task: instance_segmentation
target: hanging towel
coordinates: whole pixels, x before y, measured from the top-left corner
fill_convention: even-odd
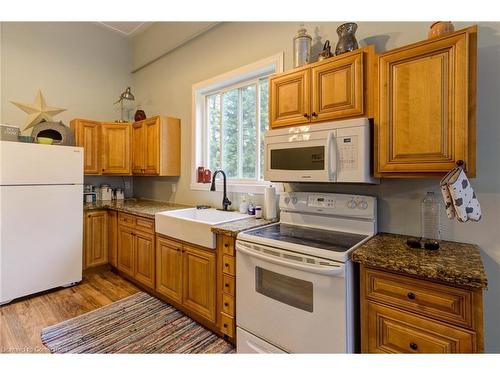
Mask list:
[[[476,196],[462,167],[457,167],[452,170],[442,179],[440,184],[443,197],[445,202],[446,212],[449,219],[453,219],[455,217],[462,222],[467,222],[468,220],[477,221],[481,220],[481,208]]]

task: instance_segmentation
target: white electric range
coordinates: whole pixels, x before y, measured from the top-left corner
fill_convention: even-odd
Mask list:
[[[236,240],[237,332],[237,353],[355,353],[359,347],[357,322],[359,309],[357,292],[359,288],[356,270],[349,256],[353,250],[376,234],[376,197],[340,194],[295,192],[280,194],[281,221],[277,223],[240,233]]]

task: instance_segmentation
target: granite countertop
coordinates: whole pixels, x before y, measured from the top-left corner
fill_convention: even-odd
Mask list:
[[[440,241],[440,249],[435,251],[423,249],[411,249],[406,244],[408,236],[384,233],[380,233],[355,250],[352,255],[353,260],[367,266],[403,273],[459,286],[464,286],[478,288],[487,288],[487,280],[480,254],[479,246],[472,244],[444,241]]]
[[[113,200],[111,201],[98,201],[94,204],[84,203],[84,211],[110,209],[140,216],[154,219],[155,213],[164,211],[173,210],[192,207],[187,205],[178,204],[170,202],[157,201],[145,199],[130,198],[122,201]]]
[[[213,226],[211,229],[213,233],[234,237],[236,237],[238,233],[247,230],[267,225],[278,221],[276,220],[257,219],[254,217],[248,217],[250,218],[235,221]]]

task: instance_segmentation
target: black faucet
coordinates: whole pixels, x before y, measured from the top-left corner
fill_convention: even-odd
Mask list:
[[[212,180],[210,191],[216,191],[215,182],[216,177],[218,173],[221,173],[223,177],[223,200],[222,202],[223,210],[226,211],[228,210],[228,206],[230,206],[232,202],[228,199],[227,195],[226,180],[226,175],[224,171],[222,170],[216,170],[213,175]]]

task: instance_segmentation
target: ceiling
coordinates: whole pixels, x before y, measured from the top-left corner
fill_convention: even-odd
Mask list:
[[[97,22],[102,26],[119,34],[125,37],[130,38],[140,33],[146,29],[154,23],[152,22]]]

